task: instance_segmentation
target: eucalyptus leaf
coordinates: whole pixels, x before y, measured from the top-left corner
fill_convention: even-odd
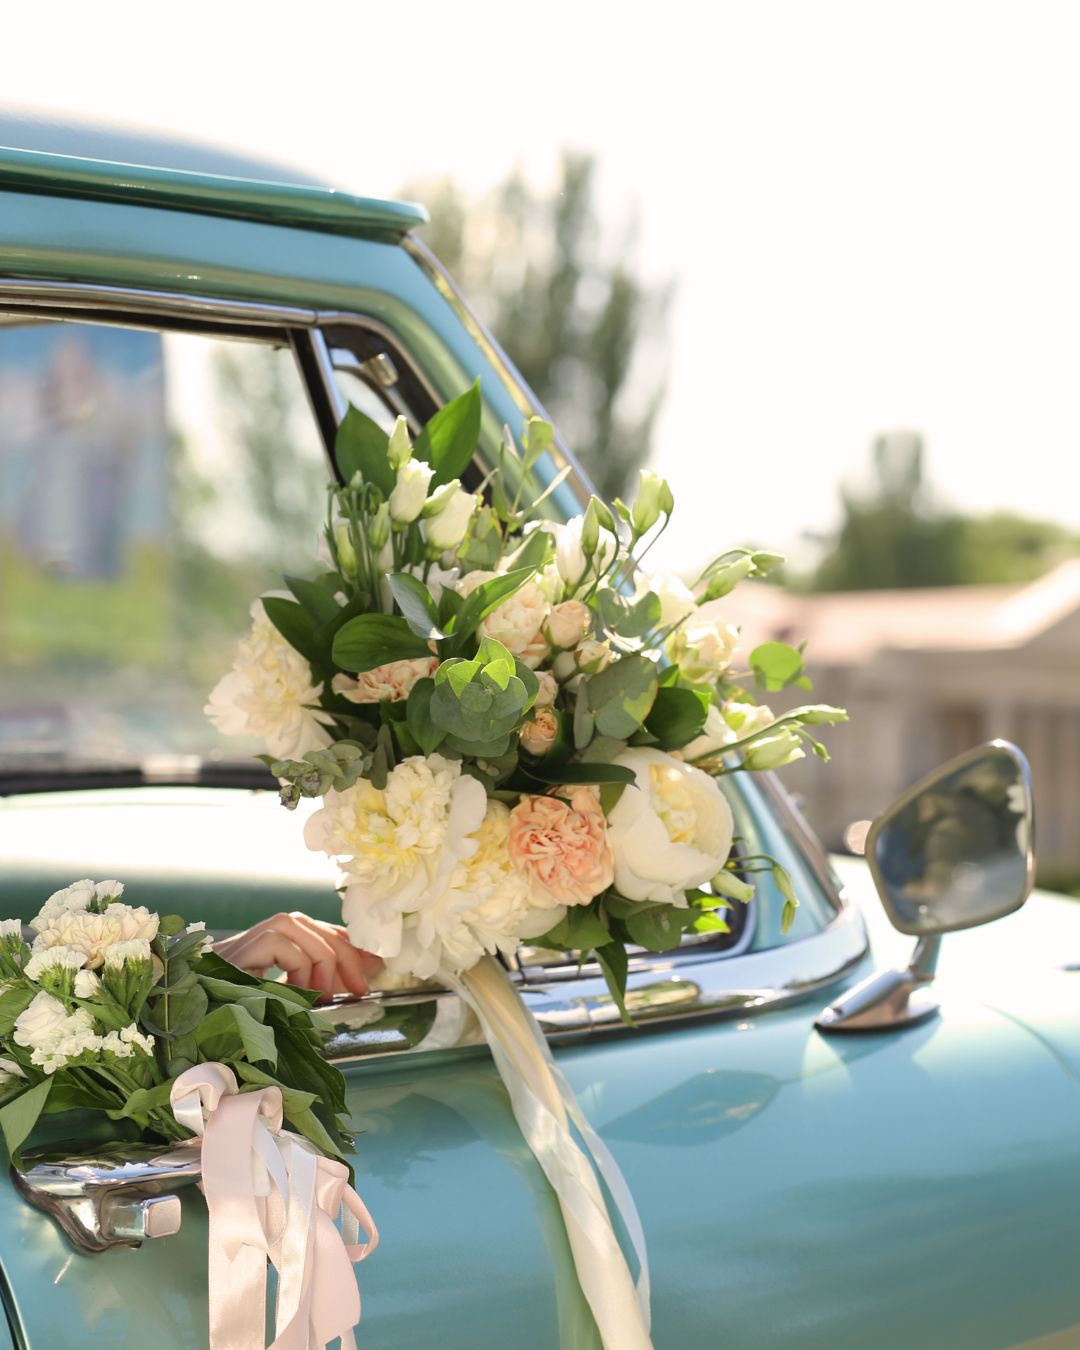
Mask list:
[[[801,651],[783,642],[773,641],[759,645],[750,653],[749,662],[757,683],[770,691],[778,691],[792,684],[800,684],[804,676],[804,661]]]
[[[424,755],[430,755],[435,751],[446,735],[445,729],[435,725],[430,712],[430,705],[435,686],[433,679],[426,678],[416,682],[409,693],[406,705],[406,720],[409,731]]]
[[[657,667],[644,655],[634,654],[615,661],[606,669],[590,677],[584,687],[589,711],[593,714],[596,726],[602,734],[621,739],[632,736],[646,720],[657,694],[658,684]],[[576,728],[574,743],[578,743]]]

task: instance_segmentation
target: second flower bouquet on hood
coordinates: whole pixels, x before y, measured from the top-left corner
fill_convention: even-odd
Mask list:
[[[344,485],[332,487],[324,569],[312,578],[285,578],[291,594],[262,597],[233,667],[212,693],[207,714],[224,733],[261,736],[287,806],[305,796],[323,799],[305,827],[306,844],[339,860],[345,920],[353,943],[382,957],[391,972],[423,978],[461,975],[487,954],[511,954],[523,939],[596,956],[620,1009],[624,1009],[628,945],[670,950],[685,932],[724,931],[723,910],[753,894],[750,874],[772,869],[790,922],[797,902],[786,873],[770,858],[733,856],[733,815],[718,781],[726,772],[778,768],[810,751],[828,757],[808,728],[844,718],[840,709],[809,705],[776,717],[750,691],[807,683],[799,649],[771,642],[750,653],[746,671],[736,671],[737,634],[716,603],[744,578],[762,576],[779,560],[775,555],[735,548],[714,560],[691,589],[673,577],[640,581],[637,564],[670,522],[674,500],[664,479],[644,472],[634,503],[590,501],[583,514],[563,524],[543,518],[544,504],[568,469],[537,499],[529,485],[553,445],[550,425],[531,419],[519,448],[506,433],[497,466],[474,494],[459,481],[477,450],[482,403],[477,386],[438,412],[413,444],[402,417],[389,435],[353,408],[337,434],[336,458]]]

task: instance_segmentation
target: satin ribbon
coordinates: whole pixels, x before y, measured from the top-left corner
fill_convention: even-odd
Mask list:
[[[353,1264],[366,1258],[378,1245],[378,1231],[361,1199],[349,1184],[346,1166],[314,1151],[307,1141],[281,1128],[283,1120],[281,1091],[273,1086],[240,1093],[233,1071],[221,1063],[204,1063],[187,1070],[173,1082],[170,1102],[178,1122],[202,1138],[202,1185],[209,1216],[209,1350],[266,1350],[266,1287],[268,1259],[278,1271],[275,1338],[269,1350],[318,1350],[337,1337],[343,1350],[356,1350],[352,1330],[360,1318],[361,1304]],[[358,1246],[359,1229],[363,1228],[367,1242]],[[334,1224],[341,1214],[341,1232]]]
[[[502,968],[488,956],[461,977],[446,973],[439,976],[475,1011],[511,1100],[513,1112],[524,1137],[557,1194],[578,1276],[606,1350],[651,1350],[648,1262],[643,1230],[631,1193],[612,1155],[586,1119],[568,1083],[556,1065],[543,1035]],[[625,1226],[638,1263],[639,1275],[636,1286],[615,1233],[595,1171],[570,1131],[570,1123],[576,1127],[606,1185]]]

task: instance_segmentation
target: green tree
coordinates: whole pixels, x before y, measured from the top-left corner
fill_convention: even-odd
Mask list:
[[[871,486],[861,493],[847,489],[841,492],[842,518],[838,531],[827,541],[825,553],[808,583],[811,590],[826,591],[929,587],[947,585],[1022,582],[1037,577],[1077,549],[1079,540],[1063,526],[1004,512],[969,517],[940,507],[926,476],[924,445],[919,434],[907,432],[878,436],[871,447]]]
[[[625,492],[647,457],[667,382],[662,340],[673,291],[670,283],[653,287],[639,280],[633,254],[639,220],[632,214],[611,239],[600,229],[595,198],[595,162],[591,156],[566,153],[562,158],[559,185],[551,194],[536,193],[517,172],[485,198],[470,202],[450,180],[410,186],[403,194],[426,202],[433,220],[421,233],[461,286],[561,429],[601,494],[608,498]]]

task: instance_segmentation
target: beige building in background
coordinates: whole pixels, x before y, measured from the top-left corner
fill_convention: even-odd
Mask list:
[[[835,758],[826,766],[812,757],[783,771],[786,784],[802,798],[806,815],[828,845],[839,848],[851,823],[874,816],[908,785],[946,759],[993,737],[1016,742],[1031,762],[1035,794],[1039,861],[1044,868],[1080,870],[1080,560],[1070,560],[1031,584],[856,592],[797,597],[763,584],[745,583],[716,606],[743,629],[741,653],[766,640],[805,641],[813,692],[761,697],[777,710],[801,702],[827,702],[846,707],[852,716],[848,725],[823,730]]]

